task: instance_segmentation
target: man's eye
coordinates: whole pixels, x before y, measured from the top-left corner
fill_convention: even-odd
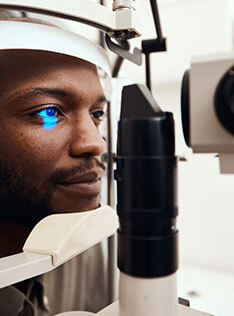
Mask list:
[[[99,110],[95,111],[91,113],[91,117],[98,121],[99,122],[103,121],[105,114],[106,113],[102,110]]]
[[[46,117],[49,118],[54,118],[56,117],[57,119],[58,109],[55,107],[49,107],[47,108],[42,110],[38,112],[38,115],[44,118]]]
[[[43,120],[43,127],[46,129],[51,129],[55,127],[58,121],[58,117],[61,112],[60,108],[57,106],[48,106],[48,107],[35,112],[28,115],[33,116],[40,116]]]

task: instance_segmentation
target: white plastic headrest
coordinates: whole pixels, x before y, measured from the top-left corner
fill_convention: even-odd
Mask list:
[[[44,218],[33,229],[25,243],[23,248],[24,252],[33,252],[51,255],[53,259],[53,265],[57,265],[61,264],[106,238],[114,234],[118,226],[118,218],[115,211],[110,206],[103,206],[98,209],[84,212],[60,214],[54,214]]]

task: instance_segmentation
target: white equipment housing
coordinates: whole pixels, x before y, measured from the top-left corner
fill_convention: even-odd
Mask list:
[[[234,136],[225,129],[221,124],[216,114],[214,105],[216,88],[223,75],[234,65],[234,51],[220,54],[195,57],[192,59],[190,73],[190,85],[189,89],[190,93],[189,108],[190,115],[189,119],[190,133],[190,145],[194,153],[218,153],[220,158],[220,167],[222,173],[234,173]]]

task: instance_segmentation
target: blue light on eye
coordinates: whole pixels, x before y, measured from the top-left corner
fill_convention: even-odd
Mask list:
[[[57,114],[57,110],[55,108],[51,107],[46,109],[41,110],[38,114],[43,118],[43,127],[46,129],[51,129],[55,127],[57,123],[58,119],[56,115]]]

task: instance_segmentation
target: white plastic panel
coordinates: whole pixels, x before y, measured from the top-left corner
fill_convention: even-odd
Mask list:
[[[45,273],[50,271],[55,268],[52,264],[52,257],[48,255],[44,255],[35,253],[19,253],[21,254],[14,255],[0,259],[0,289],[5,287],[19,282]]]
[[[80,35],[54,27],[38,24],[13,21],[0,21],[0,32],[1,34],[0,49],[24,49],[41,50],[64,54],[75,57],[80,58],[96,65],[105,71],[106,74],[111,75],[111,67],[107,56],[105,52],[102,48],[86,38]]]
[[[115,233],[118,225],[118,221],[116,213],[110,207],[106,206],[94,210],[81,213],[57,214],[46,217],[40,222],[35,227],[26,241],[24,248],[25,252],[0,259],[0,288],[8,286],[24,280],[30,278],[43,274],[52,270],[64,262],[81,253],[99,242],[105,238]]]
[[[118,218],[116,212],[110,207],[106,205],[94,210],[83,212],[56,214],[51,215],[44,218],[35,226],[27,239],[23,248],[24,252],[33,252],[50,255],[53,257],[53,265],[58,265],[63,263],[115,233],[118,227]]]
[[[95,23],[97,23],[110,30],[115,28],[115,13],[103,6],[97,3],[92,2],[88,0],[69,0],[69,6],[67,6],[66,1],[48,0],[50,1],[33,0],[33,2],[30,0],[7,0],[5,1],[0,1],[0,5],[20,6],[25,8],[26,11],[28,7],[29,8],[34,8],[38,11],[45,12],[47,11],[48,13],[51,11],[61,14],[68,15],[75,18],[85,19],[86,20]]]

